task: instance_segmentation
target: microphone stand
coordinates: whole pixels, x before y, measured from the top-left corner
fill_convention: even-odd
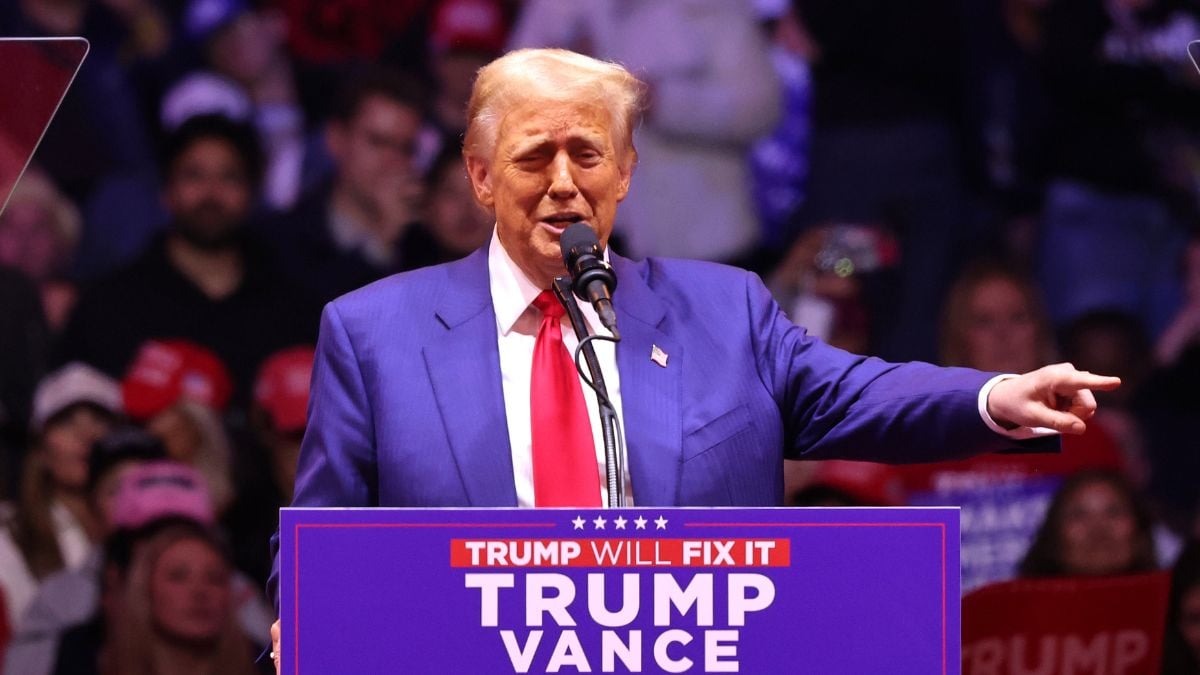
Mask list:
[[[616,412],[609,398],[601,369],[591,341],[584,341],[590,334],[571,287],[570,277],[557,277],[554,281],[553,292],[565,308],[576,335],[579,339],[584,358],[591,376],[592,385],[597,394],[597,403],[604,447],[606,472],[606,482],[609,507],[626,507],[624,472],[622,464],[623,459],[617,449],[617,417]]]

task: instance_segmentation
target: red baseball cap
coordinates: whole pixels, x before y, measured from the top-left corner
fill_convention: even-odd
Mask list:
[[[825,486],[839,490],[866,504],[881,506],[897,506],[904,503],[903,486],[899,475],[891,466],[869,462],[840,460],[826,460],[817,462],[810,480],[810,486],[817,485]]]
[[[498,54],[504,50],[508,29],[503,11],[499,3],[494,0],[442,0],[436,7],[432,22],[431,43],[435,48],[443,51],[461,49]]]
[[[297,346],[280,351],[269,357],[261,366],[255,384],[254,397],[255,403],[266,411],[276,429],[283,432],[301,431],[305,428],[311,376],[315,354],[314,348],[310,346]]]
[[[136,421],[149,419],[181,400],[195,401],[218,411],[223,410],[228,404],[233,392],[232,378],[221,360],[209,349],[186,340],[171,339],[167,340],[151,340],[143,343],[122,382],[122,394],[127,414]]]

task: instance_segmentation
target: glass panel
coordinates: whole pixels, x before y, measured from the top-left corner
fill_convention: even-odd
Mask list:
[[[88,42],[81,38],[0,38],[0,213],[7,201],[88,51]]]

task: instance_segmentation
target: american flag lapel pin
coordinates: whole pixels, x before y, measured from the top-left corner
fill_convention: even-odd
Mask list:
[[[650,359],[659,366],[663,368],[666,368],[668,360],[668,354],[656,345],[652,345],[652,351],[651,349]]]

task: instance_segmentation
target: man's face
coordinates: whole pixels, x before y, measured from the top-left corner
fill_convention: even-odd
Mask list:
[[[588,223],[596,233],[602,245],[607,245],[619,203],[628,193],[634,158],[632,148],[622,153],[614,143],[611,114],[605,106],[582,103],[533,101],[522,104],[509,111],[500,122],[496,145],[491,159],[468,158],[468,170],[477,199],[495,212],[499,240],[516,263],[535,284],[547,289],[555,276],[565,273],[558,240],[566,226],[579,219]]]
[[[278,11],[245,11],[231,23],[221,29],[212,37],[208,52],[210,62],[216,71],[246,86],[254,85],[267,75],[270,68],[280,59],[286,58],[283,48],[286,35],[286,20]]]
[[[453,168],[447,168],[432,187],[428,206],[427,221],[433,235],[443,247],[456,254],[466,255],[486,243],[491,235],[493,220],[491,215],[475,203],[471,184],[461,165],[456,163]]]
[[[253,197],[251,183],[246,167],[234,147],[225,140],[214,138],[202,138],[196,141],[177,158],[171,168],[164,196],[166,206],[171,215],[177,232],[195,246],[211,249],[226,247],[235,241],[251,207]]]
[[[340,185],[357,199],[372,202],[377,199],[380,191],[390,186],[409,179],[413,173],[413,163],[422,119],[412,108],[381,95],[372,95],[364,99],[357,113],[345,123],[335,122],[330,126],[327,141],[338,168]]]

